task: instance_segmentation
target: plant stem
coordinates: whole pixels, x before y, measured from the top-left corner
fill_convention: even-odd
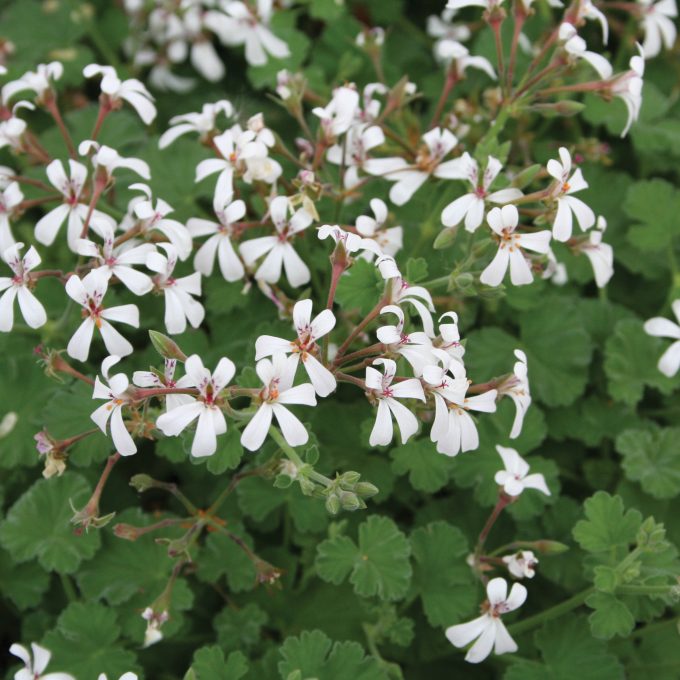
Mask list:
[[[443,112],[445,106],[451,91],[457,82],[458,78],[455,60],[453,60],[450,65],[447,72],[443,88],[435,109],[429,128],[430,129],[434,128],[439,125]]]
[[[53,94],[47,97],[45,104],[47,109],[54,119],[67,147],[69,155],[72,159],[77,159],[77,153],[70,134],[66,125],[61,115],[56,99]]]

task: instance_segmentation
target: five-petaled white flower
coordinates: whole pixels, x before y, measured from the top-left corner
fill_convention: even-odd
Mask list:
[[[318,340],[329,333],[335,326],[336,320],[331,310],[325,309],[312,319],[312,300],[306,299],[297,302],[293,309],[293,319],[298,338],[294,341],[290,341],[270,335],[259,336],[256,341],[255,348],[257,361],[280,352],[286,354],[291,353],[296,362],[301,361],[317,394],[322,397],[328,396],[336,387],[336,380],[332,373],[318,361],[315,355],[318,355]]]
[[[403,205],[408,202],[413,195],[427,180],[431,176],[443,179],[462,179],[466,177],[465,170],[460,158],[444,161],[444,159],[456,145],[458,140],[448,129],[434,128],[422,136],[423,144],[413,165],[409,165],[403,158],[396,157],[390,158],[375,158],[367,160],[364,164],[365,171],[370,174],[384,176],[387,180],[395,182],[389,193],[390,200],[397,205]]]
[[[138,675],[133,672],[126,672],[120,676],[117,680],[138,680]],[[108,680],[107,675],[101,672],[97,680]]]
[[[655,317],[646,321],[644,325],[645,332],[649,335],[670,338],[675,340],[662,355],[658,363],[658,370],[668,377],[672,377],[677,373],[680,366],[680,325],[662,317]],[[680,321],[680,299],[676,299],[672,304],[672,310],[679,323]]]
[[[128,157],[123,157],[114,149],[105,145],[101,145],[97,142],[92,140],[85,140],[78,146],[78,151],[81,156],[91,155],[90,159],[93,166],[98,171],[103,172],[107,182],[112,180],[113,176],[113,172],[120,168],[128,169],[139,175],[144,179],[149,180],[151,175],[149,167],[147,163],[141,159]]]
[[[510,434],[511,439],[517,438],[521,432],[525,415],[532,401],[528,379],[527,355],[521,350],[515,349],[514,354],[518,361],[514,364],[513,373],[502,383],[498,387],[498,392],[501,396],[506,395],[510,397],[515,404],[516,412]]]
[[[403,311],[396,305],[387,305],[380,310],[381,314],[391,313],[397,316],[397,324],[379,327],[376,332],[379,341],[386,346],[386,351],[400,354],[411,366],[416,377],[421,376],[425,367],[430,364],[434,363],[431,340],[425,332],[418,331],[409,333],[404,333],[404,326],[405,320]]]
[[[645,55],[642,45],[637,45],[639,54],[632,57],[629,62],[629,70],[621,74],[614,77],[611,82],[611,92],[623,101],[627,110],[627,121],[620,137],[624,137],[628,132],[632,124],[638,120],[642,103],[642,95],[643,79],[645,67]]]
[[[46,214],[35,224],[35,238],[44,245],[49,246],[53,243],[61,226],[67,219],[67,240],[68,246],[72,251],[77,252],[78,243],[89,208],[87,204],[79,201],[88,175],[86,166],[73,159],[69,159],[69,176],[67,176],[62,161],[54,160],[47,166],[46,171],[49,182],[63,195],[64,202]],[[115,229],[115,221],[109,216],[98,210],[94,209],[90,217],[89,226],[100,236]]]
[[[448,357],[445,361],[445,366],[449,364],[450,360],[455,360],[462,364],[465,351],[464,347],[460,341],[460,332],[458,326],[458,315],[454,312],[446,312],[439,317],[439,339],[433,343],[433,351],[436,355],[441,356],[441,352],[445,353]],[[443,322],[447,319],[451,319],[451,322]]]
[[[434,53],[436,60],[445,64],[452,64],[458,79],[463,79],[466,69],[473,68],[485,72],[491,79],[495,80],[497,76],[493,67],[490,61],[484,57],[480,56],[471,56],[469,51],[463,44],[450,40],[446,40],[435,43]]]
[[[145,124],[149,125],[156,116],[157,112],[153,103],[154,98],[141,81],[133,78],[121,81],[118,76],[115,69],[111,66],[104,66],[96,64],[88,64],[83,71],[83,75],[87,78],[91,78],[97,75],[101,75],[101,92],[107,96],[112,104],[119,105],[123,100],[131,105]]]
[[[396,364],[393,360],[378,358],[373,361],[373,365],[382,365],[383,373],[371,367],[366,368],[365,383],[367,390],[371,390],[370,395],[378,401],[376,420],[370,435],[369,442],[370,446],[386,446],[392,441],[393,435],[392,415],[398,424],[402,443],[405,444],[410,437],[417,432],[418,426],[417,417],[406,407],[396,399],[417,399],[424,402],[425,398],[422,386],[419,380],[413,377],[393,384],[396,373]]]
[[[403,228],[399,226],[388,228],[384,227],[388,216],[388,211],[385,202],[378,198],[370,200],[370,206],[374,216],[361,215],[356,220],[355,225],[357,233],[361,236],[375,241],[384,254],[394,257],[403,245]],[[370,251],[366,251],[360,256],[372,262],[374,255]]]
[[[258,397],[261,403],[257,411],[244,430],[241,437],[241,444],[250,451],[255,451],[261,447],[268,433],[273,417],[275,418],[287,443],[293,447],[305,444],[308,440],[308,434],[303,424],[285,405],[297,404],[315,406],[317,402],[313,385],[309,383],[292,386],[298,362],[296,358],[279,352],[274,354],[271,361],[265,358],[257,362],[256,371],[263,385]]]
[[[113,355],[106,358],[102,363],[102,374],[108,384],[104,384],[96,375],[93,394],[93,399],[103,399],[108,402],[98,408],[91,414],[91,418],[105,435],[107,430],[107,424],[110,419],[110,432],[116,450],[123,456],[131,455],[137,452],[137,448],[132,437],[126,427],[122,415],[122,409],[130,402],[130,398],[126,393],[129,386],[129,380],[125,374],[119,373],[110,377],[109,373],[111,368],[120,361],[120,357]]]
[[[276,235],[260,237],[244,242],[240,246],[240,252],[247,266],[251,266],[261,257],[266,254],[265,258],[256,271],[255,277],[269,283],[275,283],[281,278],[282,265],[290,285],[296,287],[302,286],[310,280],[311,276],[309,269],[290,243],[291,239],[304,230],[312,223],[313,217],[303,208],[297,210],[289,217],[293,208],[288,198],[284,196],[278,196],[270,202],[270,216],[276,231]]]
[[[557,181],[553,193],[558,205],[553,227],[553,237],[558,241],[567,241],[572,235],[572,213],[574,214],[581,229],[585,231],[595,224],[595,213],[581,200],[571,194],[587,189],[588,185],[583,176],[579,167],[571,175],[572,161],[569,151],[564,147],[559,147],[559,153],[561,162],[554,159],[549,160],[547,164],[547,172]]]
[[[155,425],[167,436],[177,436],[198,417],[198,422],[191,449],[191,455],[195,457],[212,456],[217,448],[217,436],[227,432],[227,424],[219,404],[220,394],[235,375],[235,366],[231,360],[225,357],[221,358],[214,372],[210,372],[203,364],[198,355],[192,355],[185,361],[185,371],[188,379],[185,386],[189,387],[189,382],[198,389],[197,399],[177,406],[158,417]]]
[[[232,282],[242,279],[245,272],[243,264],[234,249],[231,238],[234,234],[234,224],[243,218],[246,213],[246,206],[243,200],[239,199],[232,202],[232,195],[228,194],[222,198],[216,192],[213,202],[213,207],[219,222],[198,218],[192,218],[188,220],[186,227],[192,237],[210,236],[196,252],[193,263],[196,270],[205,276],[211,276],[216,258],[225,281]]]
[[[645,58],[652,58],[658,55],[664,45],[669,51],[674,45],[677,35],[677,30],[674,20],[677,16],[677,6],[675,0],[637,0],[641,8],[642,26],[645,35],[643,46]]]
[[[45,324],[47,320],[45,309],[30,290],[31,282],[30,271],[40,264],[41,259],[34,247],[32,245],[22,258],[18,252],[23,248],[24,243],[17,243],[2,252],[2,258],[12,270],[13,277],[0,277],[0,292],[4,291],[0,297],[0,331],[7,332],[12,329],[14,321],[14,300],[18,299],[19,307],[26,324],[32,328],[37,328]]]
[[[40,64],[36,67],[36,71],[28,71],[17,80],[7,84],[3,89],[3,99],[8,99],[17,92],[28,90],[34,91],[39,102],[43,100],[47,92],[51,90],[54,82],[60,79],[63,74],[63,66],[60,62],[54,61],[47,64]]]
[[[508,447],[497,445],[496,449],[503,461],[505,469],[497,472],[494,478],[495,482],[503,487],[504,492],[510,496],[518,496],[527,488],[535,489],[550,497],[551,493],[547,486],[544,476],[539,473],[528,474],[530,467],[528,463],[520,456],[516,450]]]
[[[345,138],[341,144],[335,144],[328,149],[327,160],[331,163],[345,167],[343,182],[347,189],[355,186],[360,182],[358,171],[363,168],[365,162],[368,158],[368,152],[372,149],[383,144],[385,140],[384,133],[380,127],[373,125],[355,125],[348,130]]]
[[[502,189],[489,193],[489,188],[503,168],[501,162],[493,156],[488,157],[487,164],[483,174],[480,179],[478,164],[466,151],[461,158],[461,163],[467,179],[472,185],[473,191],[456,199],[445,207],[441,215],[442,223],[448,227],[456,226],[464,217],[466,231],[474,232],[483,221],[486,201],[499,204],[507,203],[517,199],[523,195],[519,189],[513,188]]]
[[[527,578],[533,578],[535,574],[535,568],[539,561],[532,551],[527,551],[521,550],[514,554],[503,556],[502,559],[511,575],[518,579]]]
[[[527,595],[527,590],[522,584],[514,583],[508,596],[507,590],[508,586],[507,581],[500,577],[489,580],[486,588],[488,600],[485,604],[486,612],[479,617],[469,622],[452,626],[446,629],[446,637],[454,646],[461,648],[476,640],[475,644],[468,650],[465,660],[471,663],[478,663],[482,661],[493,651],[497,654],[502,654],[517,651],[518,647],[509,634],[502,621],[501,616],[518,608],[525,602]]]
[[[14,642],[9,649],[10,654],[17,657],[25,664],[26,667],[16,672],[14,676],[14,680],[76,680],[73,676],[69,674],[60,672],[44,673],[49,663],[51,656],[51,652],[47,649],[35,643],[31,643],[32,654],[25,646]]]
[[[126,242],[114,248],[114,232],[108,225],[101,230],[104,242],[101,246],[87,239],[78,239],[76,251],[81,255],[92,258],[99,264],[97,270],[105,274],[109,280],[113,275],[134,294],[140,296],[149,292],[153,286],[151,278],[146,274],[135,270],[132,266],[145,264],[149,254],[155,252],[155,247],[149,243],[136,245],[132,242]]]
[[[356,89],[352,87],[342,86],[333,91],[332,99],[326,107],[317,107],[312,110],[313,114],[320,118],[322,128],[325,134],[332,139],[348,131],[353,124],[359,107],[359,95]]]
[[[337,225],[322,225],[318,230],[318,236],[320,240],[324,240],[329,237],[337,244],[341,244],[348,255],[362,251],[361,254],[368,253],[373,256],[382,255],[382,251],[376,241],[362,237],[357,234],[343,230]]]
[[[600,54],[586,49],[586,42],[581,37],[577,35],[577,31],[573,24],[564,21],[559,28],[559,40],[563,43],[563,47],[568,56],[574,60],[583,59],[591,65],[602,79],[607,79],[611,77],[613,70],[611,64]]]
[[[513,205],[507,205],[502,208],[493,208],[487,216],[487,222],[499,239],[499,249],[491,262],[484,270],[480,276],[480,282],[489,286],[497,286],[502,282],[509,266],[511,282],[515,285],[525,285],[531,283],[533,279],[532,273],[523,251],[525,249],[544,254],[548,252],[551,235],[550,231],[544,230],[539,232],[518,234],[514,231],[518,225],[519,215],[517,208]]]
[[[181,136],[193,132],[197,132],[202,143],[216,130],[216,119],[220,113],[229,118],[234,115],[234,108],[229,100],[221,100],[214,103],[207,103],[202,106],[202,112],[182,114],[172,117],[169,122],[171,127],[162,134],[159,140],[159,148],[164,149]]]
[[[0,252],[4,252],[15,243],[11,230],[10,223],[10,216],[14,210],[23,200],[24,196],[17,182],[12,181],[0,188]]]
[[[614,272],[614,258],[612,246],[602,241],[607,225],[605,217],[599,216],[597,220],[596,227],[587,235],[589,236],[576,245],[576,250],[585,254],[589,259],[593,269],[596,285],[600,288],[604,287],[612,277]]]
[[[99,329],[106,348],[111,355],[123,357],[132,353],[134,347],[108,322],[112,321],[124,323],[137,328],[139,324],[139,310],[135,305],[129,304],[105,308],[102,303],[108,287],[108,280],[106,274],[95,269],[86,275],[82,280],[76,275],[70,276],[65,286],[66,293],[76,302],[82,306],[83,321],[68,343],[67,352],[70,356],[81,361],[87,360],[95,326]]]
[[[579,26],[583,19],[594,20],[598,21],[601,27],[603,42],[606,46],[608,39],[609,30],[607,18],[603,12],[595,6],[592,0],[580,0],[576,8],[576,12],[575,23]]]
[[[150,388],[177,388],[179,389],[193,387],[194,383],[191,377],[187,375],[175,380],[174,376],[177,363],[177,359],[170,359],[166,358],[164,361],[164,370],[162,375],[157,372],[149,371],[135,371],[133,374],[133,383],[139,387]],[[174,394],[170,393],[165,395],[166,411],[171,411],[175,408],[184,404],[190,403],[194,400],[190,395],[184,394]]]
[[[201,295],[201,274],[196,272],[184,277],[178,278],[173,275],[178,259],[177,251],[171,243],[159,243],[158,247],[165,251],[165,255],[155,251],[148,254],[146,264],[149,269],[157,273],[153,280],[155,287],[165,295],[165,315],[164,320],[167,331],[171,334],[180,334],[186,330],[187,319],[193,328],[198,328],[205,316],[205,310],[202,304],[192,297]]]
[[[409,283],[400,275],[397,277],[392,277],[390,295],[392,303],[396,305],[403,306],[405,302],[413,306],[421,319],[425,333],[430,338],[434,337],[434,328],[431,315],[435,310],[432,298],[428,290],[422,286],[415,286]]]

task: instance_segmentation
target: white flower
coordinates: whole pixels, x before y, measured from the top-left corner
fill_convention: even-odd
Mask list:
[[[177,359],[170,359],[166,358],[164,361],[164,371],[161,376],[158,372],[148,371],[135,371],[133,374],[133,383],[139,387],[148,388],[187,388],[193,386],[193,381],[187,374],[175,381],[174,376],[177,363]],[[166,411],[170,411],[179,406],[192,402],[193,398],[189,395],[183,394],[165,394]]]
[[[627,134],[633,122],[638,120],[642,103],[642,96],[643,78],[645,66],[645,54],[643,48],[638,44],[638,48],[639,54],[632,57],[629,63],[630,69],[612,79],[611,86],[611,92],[622,100],[626,107],[628,115],[626,125],[620,136],[623,137]]]
[[[108,402],[98,408],[91,414],[91,418],[105,435],[107,430],[107,424],[110,419],[110,428],[112,440],[117,451],[124,456],[132,455],[137,452],[137,448],[123,421],[122,410],[129,402],[129,397],[126,393],[129,386],[129,381],[126,375],[122,373],[110,376],[109,372],[113,365],[120,361],[120,357],[113,355],[106,358],[102,363],[102,373],[107,383],[105,384],[96,375],[93,394],[93,399],[103,399]]]
[[[282,265],[290,285],[296,287],[302,286],[309,281],[311,277],[309,269],[294,249],[290,242],[296,235],[307,228],[312,222],[312,217],[305,209],[299,209],[289,217],[293,209],[288,198],[284,196],[278,196],[271,201],[269,210],[272,221],[276,231],[276,235],[257,238],[244,242],[240,246],[239,250],[247,266],[251,266],[262,256],[267,255],[255,273],[255,277],[269,283],[276,283],[281,277]]]
[[[232,361],[225,357],[221,358],[214,372],[210,372],[203,364],[198,355],[191,355],[185,362],[186,381],[184,386],[189,386],[189,382],[198,389],[199,394],[196,400],[178,406],[158,417],[155,425],[167,436],[177,436],[197,418],[198,422],[191,449],[191,455],[195,457],[210,456],[215,453],[217,446],[217,436],[227,432],[227,424],[219,405],[219,395],[235,375],[235,367]]]
[[[355,120],[359,104],[359,94],[355,88],[345,86],[334,89],[330,103],[325,107],[316,107],[311,112],[321,119],[321,125],[327,137],[334,138],[348,131]],[[374,138],[380,134],[375,131],[370,134]]]
[[[415,309],[421,319],[425,333],[430,338],[434,337],[434,328],[431,313],[435,311],[432,298],[428,290],[421,286],[415,286],[410,284],[400,276],[392,278],[391,282],[390,298],[393,304],[403,306],[405,302],[411,304]]]
[[[368,253],[373,256],[382,255],[382,251],[376,241],[364,238],[354,233],[344,231],[337,225],[322,225],[318,230],[318,239],[323,240],[329,237],[337,244],[341,242],[346,252],[350,254],[362,251],[361,254]]]
[[[508,447],[497,445],[496,449],[503,461],[505,469],[497,472],[494,478],[495,482],[501,486],[506,494],[513,497],[518,496],[527,488],[535,489],[550,497],[551,493],[547,486],[544,476],[539,473],[527,474],[530,468],[528,463],[520,456],[516,450]]]
[[[54,160],[46,167],[46,173],[49,181],[63,196],[64,202],[43,216],[35,225],[35,238],[44,245],[50,246],[56,238],[58,232],[66,219],[67,223],[67,237],[68,247],[76,253],[83,228],[83,224],[89,210],[88,204],[79,201],[88,175],[86,166],[69,158],[69,176],[67,176],[62,161]],[[101,236],[115,228],[115,222],[111,217],[100,211],[95,209],[90,216],[89,227]]]
[[[462,179],[466,178],[465,165],[460,158],[455,159],[444,162],[443,160],[456,145],[458,140],[448,129],[435,128],[425,133],[422,137],[424,144],[419,153],[415,165],[411,166],[403,159],[398,157],[391,158],[369,159],[364,164],[365,171],[370,174],[384,176],[387,180],[395,182],[390,191],[390,200],[397,205],[404,205],[425,182],[431,176],[444,179]]]
[[[459,80],[463,78],[466,70],[471,67],[485,72],[491,79],[495,80],[497,76],[493,67],[490,61],[484,57],[480,56],[470,56],[469,50],[463,45],[453,40],[439,41],[435,46],[435,58],[440,62],[446,64],[454,63],[456,76]]]
[[[211,36],[207,34],[205,29],[210,30],[209,21],[210,13],[204,11],[203,6],[188,6],[183,18],[183,27],[186,38],[191,42],[190,58],[192,65],[203,77],[212,82],[216,82],[223,78],[226,69],[212,43]],[[185,56],[187,48],[183,43],[182,52],[182,61]],[[175,46],[176,42],[171,44],[171,48]]]
[[[446,629],[446,637],[455,646],[462,649],[475,639],[475,643],[467,652],[465,660],[471,663],[478,663],[482,661],[494,650],[495,654],[502,654],[517,651],[518,647],[511,637],[502,621],[501,616],[522,606],[527,596],[527,590],[522,584],[514,583],[508,597],[507,590],[508,585],[505,579],[498,577],[489,581],[486,587],[488,601],[485,606],[487,610],[481,616],[469,622],[452,626]]]
[[[20,152],[23,150],[23,136],[27,128],[26,122],[13,115],[8,119],[0,122],[0,149],[8,146]],[[20,108],[26,108],[33,109],[33,106],[27,102],[20,102],[12,108],[13,113]]]
[[[645,332],[649,335],[670,338],[675,340],[663,354],[658,363],[658,367],[659,371],[668,377],[672,377],[677,373],[680,366],[680,325],[661,317],[655,317],[646,321],[644,325]],[[680,322],[680,298],[672,303],[672,310],[677,320]]]
[[[381,255],[375,260],[375,265],[384,280],[387,280],[398,277],[401,279],[401,274],[396,264],[394,257],[387,255]]]
[[[357,233],[361,236],[375,241],[384,254],[394,257],[403,245],[403,229],[400,225],[388,229],[384,226],[388,216],[387,206],[381,199],[375,198],[370,200],[370,206],[374,216],[361,215],[356,220],[355,224]],[[369,261],[373,261],[373,253],[366,251],[360,255]]]
[[[120,676],[118,680],[138,680],[138,675],[133,672],[127,672]],[[106,674],[102,673],[98,676],[98,680],[108,680]]]
[[[81,156],[85,156],[92,152],[90,160],[95,168],[104,172],[109,182],[112,179],[114,171],[120,168],[123,168],[131,170],[146,180],[150,179],[150,170],[148,165],[145,161],[135,158],[131,158],[123,157],[114,149],[105,145],[100,145],[96,141],[90,140],[85,140],[78,146],[78,151]]]
[[[413,332],[408,334],[404,333],[404,312],[396,305],[387,305],[380,310],[381,314],[393,313],[398,318],[397,325],[386,325],[377,329],[376,334],[380,342],[386,346],[386,351],[400,354],[411,366],[416,376],[421,376],[426,365],[434,363],[431,340],[425,332]]]
[[[32,90],[36,95],[38,100],[42,100],[47,92],[52,89],[53,83],[61,78],[63,74],[63,67],[61,63],[54,61],[47,64],[39,64],[35,71],[30,71],[26,73],[19,79],[8,84],[3,87],[3,99],[8,99],[16,92],[27,90]]]
[[[242,263],[235,251],[231,241],[234,231],[233,224],[242,219],[246,213],[246,206],[243,200],[232,201],[230,193],[220,201],[216,192],[213,203],[214,210],[218,219],[218,223],[200,218],[193,218],[189,219],[186,226],[191,236],[195,238],[208,235],[209,237],[198,250],[194,258],[194,268],[206,277],[212,275],[215,259],[219,262],[220,270],[224,279],[229,282],[234,282],[243,278],[245,271]]]
[[[147,185],[140,183],[130,185],[130,189],[142,191],[146,196],[146,200],[141,196],[133,198],[128,207],[139,222],[137,224],[142,234],[155,230],[161,232],[175,248],[181,260],[186,260],[192,252],[192,238],[186,227],[178,221],[167,217],[175,210],[163,199],[158,198],[154,205],[151,190]],[[121,228],[130,228],[132,224],[127,224],[127,218]]]
[[[102,303],[108,287],[108,280],[105,273],[93,270],[81,280],[77,275],[72,275],[66,283],[65,288],[68,295],[83,308],[82,313],[85,318],[68,343],[67,352],[70,356],[81,361],[87,360],[95,326],[100,330],[106,348],[110,354],[121,357],[129,355],[133,350],[132,346],[108,321],[120,322],[139,328],[139,310],[134,304],[127,304],[104,309]]]
[[[181,136],[193,132],[197,132],[201,141],[206,140],[216,129],[216,120],[220,112],[230,119],[234,114],[234,108],[229,100],[221,100],[217,102],[204,104],[200,113],[191,113],[174,116],[169,120],[171,127],[162,134],[159,140],[159,148],[166,148]]]
[[[436,58],[442,52],[446,52],[448,43],[453,42],[458,43],[469,39],[471,35],[470,29],[464,24],[454,24],[453,20],[457,12],[453,9],[444,9],[440,17],[435,15],[428,16],[427,20],[426,29],[429,36],[435,38],[434,53]]]
[[[343,179],[345,188],[355,187],[359,182],[358,170],[363,168],[364,164],[368,157],[368,151],[384,143],[385,139],[382,129],[376,125],[371,126],[355,125],[348,130],[345,138],[341,144],[335,144],[327,150],[327,160],[331,163],[344,166],[345,170]]]
[[[497,390],[491,390],[476,396],[466,397],[469,382],[462,364],[454,359],[449,362],[448,369],[432,364],[425,367],[423,377],[433,395],[435,403],[435,416],[430,435],[432,441],[436,443],[438,452],[451,457],[455,457],[459,453],[477,449],[479,445],[479,438],[475,422],[467,411],[496,412]]]
[[[677,6],[675,0],[660,0],[656,2],[652,0],[638,0],[641,7],[642,19],[642,27],[645,34],[643,45],[645,58],[653,58],[659,54],[664,45],[668,50],[672,49],[677,36],[677,31],[674,20],[677,16]]]
[[[44,672],[51,658],[51,652],[45,648],[35,643],[31,643],[32,654],[25,646],[15,643],[10,646],[9,653],[17,657],[25,664],[25,668],[18,671],[14,674],[14,680],[76,680],[71,674],[58,672],[45,674]]]
[[[446,7],[448,9],[453,9],[457,10],[466,7],[476,6],[485,8],[488,12],[500,6],[503,2],[503,0],[448,0]]]
[[[242,1],[232,0],[224,5],[223,9],[226,14],[210,11],[205,18],[205,24],[218,35],[224,45],[240,45],[245,43],[245,58],[250,65],[261,66],[267,63],[268,54],[277,59],[282,59],[291,55],[287,44],[273,33],[269,27],[269,23],[273,12],[273,0],[257,0],[256,9],[252,9]]]
[[[489,225],[499,238],[499,248],[493,260],[484,270],[480,276],[480,282],[489,286],[497,286],[502,282],[509,266],[512,285],[525,285],[532,282],[533,276],[522,249],[526,249],[540,253],[547,253],[551,236],[550,232],[546,230],[529,234],[525,233],[521,234],[515,233],[519,218],[518,209],[513,205],[507,205],[502,208],[493,208],[486,217]]]
[[[600,23],[602,32],[603,42],[606,45],[608,41],[608,33],[609,29],[607,19],[603,12],[596,7],[591,0],[579,0],[577,7],[577,13],[575,23],[579,24],[583,19],[596,20]]]
[[[306,299],[297,302],[293,309],[293,319],[298,338],[292,341],[268,335],[263,335],[258,337],[255,344],[256,360],[279,353],[291,353],[296,364],[300,359],[317,394],[322,397],[328,396],[336,387],[336,380],[332,373],[319,362],[315,355],[318,355],[318,340],[329,333],[335,326],[336,320],[330,309],[324,309],[312,320],[312,300]]]
[[[515,349],[514,354],[518,361],[514,364],[513,373],[514,374],[497,387],[499,395],[508,395],[513,401],[516,408],[516,412],[510,434],[511,439],[517,438],[521,432],[524,418],[532,401],[528,379],[528,375],[527,358],[525,353],[519,349]]]
[[[458,326],[458,315],[454,312],[446,312],[439,317],[439,339],[433,343],[433,350],[437,356],[442,356],[441,351],[447,356],[444,362],[447,367],[452,359],[458,361],[462,366],[465,349],[460,340],[460,334]],[[451,319],[451,323],[442,323],[447,319]]]
[[[142,613],[142,618],[147,621],[147,627],[145,631],[144,640],[142,647],[146,648],[160,641],[163,637],[160,627],[169,619],[169,613],[165,610],[157,614],[151,607],[147,607]]]
[[[561,286],[566,284],[568,280],[567,271],[565,265],[557,260],[555,254],[550,248],[547,253],[547,262],[544,271],[542,275],[542,279],[550,280],[554,285]]]
[[[502,169],[501,161],[489,155],[485,171],[480,179],[478,164],[466,151],[460,159],[465,178],[472,184],[472,192],[463,195],[456,199],[445,207],[441,216],[442,223],[448,227],[452,227],[465,218],[465,227],[467,231],[474,232],[483,221],[485,208],[485,201],[501,204],[507,203],[520,198],[523,194],[518,188],[508,188],[489,193],[489,188]]]
[[[104,243],[100,246],[89,240],[83,239],[78,239],[76,251],[81,255],[95,259],[98,263],[98,271],[106,274],[109,280],[113,275],[132,292],[139,296],[146,294],[153,288],[153,282],[149,276],[134,269],[133,265],[145,264],[149,254],[156,251],[152,244],[144,244],[136,245],[130,241],[114,247],[114,236],[112,228],[108,227],[103,230]]]
[[[567,241],[572,235],[572,212],[576,217],[578,224],[584,232],[595,224],[595,214],[583,201],[571,195],[589,187],[584,179],[580,167],[571,174],[572,162],[570,152],[564,147],[559,147],[559,153],[561,162],[554,159],[549,160],[547,164],[547,171],[557,182],[554,191],[558,206],[556,215],[553,225],[553,237],[558,241]]]
[[[559,30],[559,40],[564,43],[563,46],[568,55],[575,60],[583,59],[589,63],[596,71],[602,79],[607,79],[611,77],[612,73],[612,66],[603,56],[595,52],[586,50],[586,42],[578,35],[575,27],[570,23],[565,22],[560,25]]]
[[[149,125],[156,116],[157,112],[153,103],[154,98],[142,82],[134,78],[121,81],[113,67],[90,64],[84,68],[83,73],[86,78],[91,78],[97,75],[101,75],[101,92],[108,96],[112,103],[116,104],[124,100],[131,105],[145,124]]]
[[[535,574],[535,568],[539,561],[532,551],[519,551],[511,555],[507,555],[502,557],[503,562],[505,563],[511,575],[518,579],[527,578],[533,578]]]
[[[586,255],[590,261],[593,268],[596,284],[600,288],[604,287],[612,277],[614,272],[613,263],[614,259],[612,246],[603,242],[602,240],[607,224],[605,218],[601,216],[597,220],[596,228],[590,232],[587,239],[577,245],[578,250]]]
[[[316,406],[315,388],[309,383],[293,386],[295,374],[298,363],[297,358],[279,352],[273,355],[272,360],[264,359],[257,362],[256,371],[264,387],[259,393],[260,405],[257,411],[244,430],[241,437],[241,444],[251,452],[261,448],[268,432],[274,416],[287,443],[293,447],[305,444],[308,440],[308,434],[303,424],[285,405],[296,404]]]
[[[177,251],[171,243],[159,243],[158,247],[164,250],[166,255],[155,251],[148,254],[146,264],[149,269],[157,273],[152,281],[157,289],[163,292],[165,299],[165,315],[164,320],[168,334],[182,334],[186,329],[187,319],[193,328],[198,328],[205,316],[205,310],[201,303],[196,300],[191,296],[199,296],[201,292],[201,274],[196,272],[184,277],[178,278],[173,275],[177,262]]]
[[[13,271],[13,277],[0,277],[0,292],[4,291],[0,297],[0,331],[7,332],[12,329],[14,318],[14,300],[18,299],[19,307],[26,324],[32,328],[42,327],[47,320],[45,309],[30,290],[31,281],[30,272],[41,263],[41,259],[34,247],[30,247],[24,256],[20,257],[19,252],[23,247],[24,243],[17,243],[2,252],[2,258]]]
[[[383,365],[383,374],[371,367],[366,368],[365,384],[367,389],[372,391],[371,395],[378,400],[378,408],[375,423],[370,435],[369,442],[370,446],[374,447],[379,445],[386,446],[392,441],[393,433],[392,415],[398,424],[402,443],[405,444],[410,437],[417,432],[418,424],[416,416],[396,399],[417,399],[424,402],[425,398],[422,386],[419,380],[415,378],[408,379],[392,384],[396,373],[396,364],[393,360],[378,358],[373,361],[373,365]]]
[[[10,227],[10,216],[14,210],[23,200],[24,196],[17,182],[11,181],[0,192],[0,251],[2,253],[16,243],[15,242]]]

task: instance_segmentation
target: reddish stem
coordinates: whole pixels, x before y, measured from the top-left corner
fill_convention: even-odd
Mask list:
[[[49,94],[45,102],[45,106],[54,119],[66,144],[69,154],[72,159],[77,159],[77,153],[70,134],[61,115],[56,99],[53,94]]]

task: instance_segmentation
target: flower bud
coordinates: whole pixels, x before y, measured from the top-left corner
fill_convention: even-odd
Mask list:
[[[185,361],[187,357],[173,340],[161,333],[156,331],[150,330],[149,333],[150,339],[154,347],[162,357],[169,359],[176,359],[183,362]]]
[[[136,490],[141,493],[146,491],[151,488],[155,488],[155,480],[146,474],[141,473],[133,476],[130,480],[130,485]]]
[[[339,494],[339,499],[342,509],[349,511],[355,511],[365,506],[365,505],[358,496],[354,493],[347,491],[341,491]]]
[[[521,189],[529,185],[540,171],[542,167],[540,164],[533,164],[516,175],[511,183],[513,187]]]
[[[439,232],[433,244],[433,248],[436,250],[442,250],[453,246],[458,232],[457,225],[456,227],[446,228]]]
[[[267,584],[271,585],[277,581],[281,576],[283,572],[278,568],[266,561],[260,558],[256,558],[254,561],[254,565],[256,570],[256,579],[258,583]]]
[[[545,554],[559,554],[569,550],[569,546],[560,542],[549,540],[539,540],[532,544],[532,547],[539,552]]]
[[[369,498],[374,496],[379,493],[378,487],[369,482],[363,481],[356,484],[354,490],[357,495],[363,499]]]
[[[651,552],[655,552],[666,547],[665,533],[666,534],[664,525],[660,523],[656,523],[652,517],[648,517],[642,524],[637,533],[636,540],[637,546]]]
[[[342,474],[339,479],[341,485],[352,488],[359,482],[361,476],[360,473],[353,471],[349,471]]]
[[[117,523],[113,528],[114,535],[122,539],[131,541],[135,541],[140,536],[138,527],[129,524],[123,523]]]
[[[338,497],[334,492],[327,497],[326,502],[326,509],[330,514],[334,516],[338,514],[341,508],[340,501]]]

